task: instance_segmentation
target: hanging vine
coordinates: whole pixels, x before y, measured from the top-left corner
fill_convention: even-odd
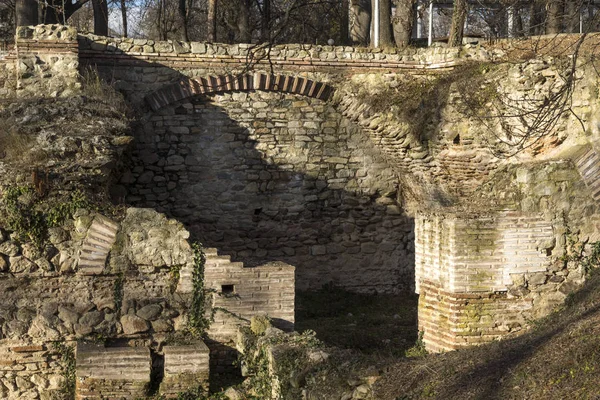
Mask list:
[[[212,315],[207,318],[208,308],[204,277],[206,257],[201,243],[193,243],[192,248],[194,256],[193,261],[193,271],[192,275],[193,291],[192,299],[188,321],[188,331],[196,338],[204,337],[212,321]]]

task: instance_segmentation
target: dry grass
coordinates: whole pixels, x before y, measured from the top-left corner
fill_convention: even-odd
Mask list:
[[[81,87],[83,95],[100,102],[111,106],[118,110],[128,110],[129,108],[122,94],[117,91],[108,83],[99,76],[97,70],[93,69],[85,69],[81,75]]]
[[[596,399],[600,397],[600,274],[596,273],[581,290],[570,297],[565,309],[539,322],[531,332],[520,337],[483,346],[439,355],[430,355],[420,359],[393,363],[377,384],[377,399],[419,399],[423,398],[444,399]]]
[[[0,119],[0,161],[12,163],[17,165],[28,164],[33,166],[42,163],[46,160],[46,154],[41,150],[37,150],[32,148],[35,141],[35,137],[26,133],[20,132],[15,124],[10,120],[4,119]]]

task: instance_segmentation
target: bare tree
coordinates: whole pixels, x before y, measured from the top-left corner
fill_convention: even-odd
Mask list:
[[[349,0],[341,0],[341,11],[340,26],[340,44],[347,44],[349,37]]]
[[[271,37],[271,0],[262,0],[262,6],[263,4],[262,13],[262,19],[261,36],[264,41],[269,41]]]
[[[19,26],[23,26],[36,25],[38,22],[38,4],[36,0],[17,0],[16,3],[16,13],[15,11],[16,25]]]
[[[462,45],[463,34],[464,32],[464,27],[466,20],[468,12],[468,7],[467,0],[455,0],[454,5],[452,17],[452,21],[448,43],[450,46],[457,47]]]
[[[369,41],[369,37],[371,18],[371,4],[370,0],[351,0],[350,7],[350,33],[352,44],[357,45],[367,45]]]
[[[207,36],[207,42],[215,42],[217,34],[217,19],[216,14],[217,10],[217,6],[218,0],[208,0],[208,14],[207,25],[208,29]]]
[[[123,37],[128,37],[128,28],[127,13],[126,0],[120,0],[120,6],[122,21],[122,33]]]
[[[250,43],[252,39],[252,32],[250,24],[251,4],[251,0],[240,0],[240,14],[238,18],[238,22],[237,26],[239,30],[239,40],[243,43]]]
[[[413,27],[415,15],[415,7],[418,0],[394,0],[395,7],[395,14],[392,21],[393,23],[394,38],[397,47],[402,48],[406,47],[410,44],[410,40],[412,36]]]
[[[94,13],[94,34],[105,36],[108,36],[108,9],[107,0],[92,0],[92,5]]]
[[[580,1],[574,0],[566,0],[565,7],[565,31],[568,33],[575,33],[579,31],[579,24],[580,12],[582,5]]]
[[[549,0],[546,5],[547,12],[546,21],[546,34],[557,34],[561,32],[561,12],[563,4],[562,0]]]

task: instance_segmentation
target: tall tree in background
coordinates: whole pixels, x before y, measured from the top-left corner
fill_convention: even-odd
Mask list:
[[[271,0],[262,0],[262,17],[261,32],[261,36],[263,41],[271,41]]]
[[[575,33],[579,31],[579,26],[580,12],[582,5],[581,1],[575,0],[566,0],[565,9],[565,31],[568,33]]]
[[[394,0],[395,7],[395,14],[392,22],[395,42],[397,47],[402,48],[407,47],[410,43],[414,23],[417,0]]]
[[[250,43],[252,39],[252,32],[250,24],[251,0],[240,0],[240,15],[238,16],[238,20],[237,27],[239,31],[239,38],[240,42],[245,43]]]
[[[38,22],[38,4],[36,0],[17,0],[15,6],[16,10],[15,11],[16,26],[23,26],[36,25]]]
[[[207,36],[207,42],[215,42],[217,34],[217,17],[216,13],[217,13],[218,0],[208,0],[208,4],[207,25],[208,29]]]
[[[94,17],[94,34],[105,36],[108,36],[108,9],[107,0],[92,0],[93,11]]]
[[[124,37],[128,37],[128,28],[127,13],[126,0],[120,0],[120,8],[122,20],[122,36]]]
[[[456,47],[461,46],[464,32],[464,27],[467,17],[468,11],[468,7],[467,0],[455,0],[454,3],[450,33],[448,42],[449,46]]]
[[[351,0],[350,7],[350,33],[352,44],[366,46],[369,41],[369,37],[371,18],[371,0]]]
[[[190,41],[189,36],[188,28],[189,20],[189,15],[191,6],[190,1],[186,0],[178,0],[178,9],[181,22],[182,32],[182,40],[188,42],[186,41]]]
[[[341,7],[340,30],[340,44],[344,45],[348,43],[349,35],[349,0],[341,0]]]
[[[393,44],[391,21],[391,0],[372,0],[373,14],[375,13],[378,7],[379,24],[378,22],[379,42],[379,46],[384,47],[389,47]],[[374,45],[375,35],[375,27],[373,23],[371,30],[373,33],[371,39],[371,45]],[[375,4],[378,2],[378,5]]]
[[[531,36],[535,35],[539,35],[543,33],[543,12],[544,8],[542,3],[538,0],[530,2],[529,9],[530,20],[529,27],[529,35]]]
[[[560,33],[561,29],[561,12],[563,4],[562,0],[548,0],[546,7],[547,11],[546,18],[546,34],[556,34]]]

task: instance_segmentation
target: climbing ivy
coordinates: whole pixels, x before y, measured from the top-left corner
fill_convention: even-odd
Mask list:
[[[72,217],[77,209],[97,209],[88,198],[85,193],[79,190],[75,190],[70,195],[70,199],[67,201],[58,203],[48,210],[46,217],[48,227],[53,227],[61,225],[66,220]]]
[[[298,372],[306,371],[311,365],[308,355],[309,350],[320,347],[324,344],[317,338],[315,331],[307,330],[300,334],[281,334],[265,337],[263,333],[255,334],[251,328],[242,328],[245,334],[244,354],[240,356],[239,362],[245,366],[249,375],[248,384],[250,390],[249,399],[260,399],[271,398],[273,393],[273,382],[274,376],[278,377],[280,394],[286,398],[295,398],[301,394],[294,392],[297,390],[291,382]],[[270,370],[270,359],[268,349],[277,345],[285,345],[285,350],[277,353],[277,359],[274,365],[275,371]]]
[[[2,201],[2,212],[6,224],[6,228],[16,233],[20,240],[31,241],[40,248],[47,237],[47,223],[43,213],[35,208],[37,201],[36,194],[32,188],[24,186],[17,186],[4,189]]]
[[[53,348],[60,356],[60,364],[62,368],[63,383],[56,394],[55,398],[62,400],[70,399],[74,399],[75,395],[76,377],[76,365],[74,348],[68,345],[64,342],[56,342],[53,344]]]
[[[580,240],[579,236],[579,232],[573,232],[570,228],[565,215],[563,213],[563,224],[565,227],[565,238],[564,253],[561,259],[564,263],[573,262],[579,264],[582,268],[585,275],[589,275],[592,271],[600,266],[600,241],[590,243]]]
[[[124,274],[120,272],[115,280],[113,290],[113,296],[116,315],[120,315],[123,299],[123,295],[125,279]]]
[[[206,257],[201,243],[192,243],[193,257],[193,271],[192,275],[193,291],[192,299],[188,321],[188,330],[193,336],[199,338],[204,337],[212,321],[212,317],[207,317],[208,308],[206,300],[206,292],[204,277]]]
[[[80,208],[95,209],[92,203],[82,191],[77,190],[72,192],[65,201],[50,201],[45,199],[31,187],[27,186],[4,187],[0,209],[0,217],[5,221],[7,229],[16,233],[20,241],[30,241],[38,247],[43,247],[48,237],[48,229],[62,224],[66,219],[71,218],[76,210]]]

